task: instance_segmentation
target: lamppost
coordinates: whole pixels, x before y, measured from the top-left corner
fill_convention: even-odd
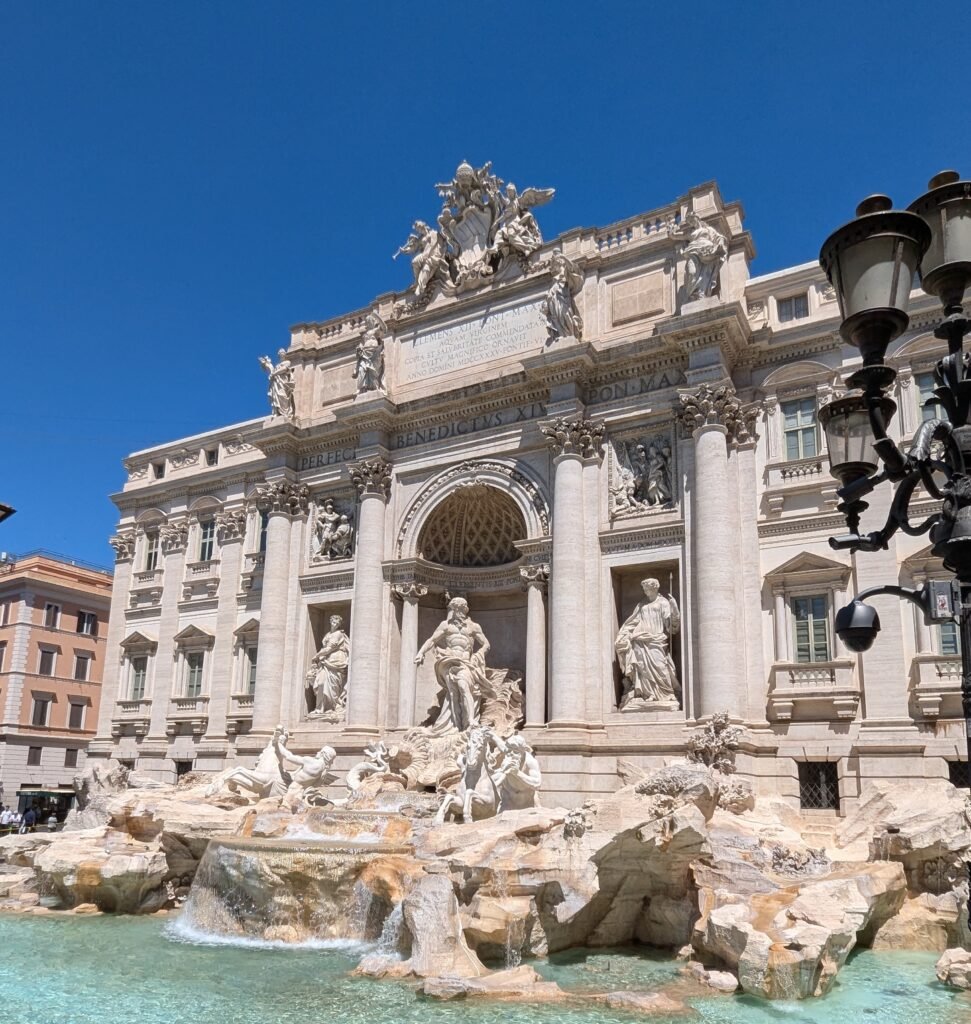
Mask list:
[[[964,293],[971,283],[971,181],[960,181],[957,172],[945,171],[931,179],[928,191],[904,210],[893,210],[889,197],[871,195],[858,206],[856,219],[831,234],[822,247],[819,261],[837,294],[842,318],[841,337],[859,349],[864,364],[845,380],[851,390],[819,411],[827,439],[831,473],[842,483],[837,492],[849,534],[828,541],[835,550],[866,551],[884,550],[897,530],[914,536],[929,533],[933,554],[941,558],[954,580],[929,582],[918,591],[888,584],[863,591],[836,615],[835,630],[849,650],[860,652],[870,649],[880,628],[878,614],[864,601],[875,594],[895,594],[919,605],[928,624],[955,619],[960,623],[962,666],[961,697],[971,773],[971,425],[971,354],[964,353],[963,340],[971,327],[962,307]],[[935,366],[935,393],[947,416],[923,422],[905,453],[886,433],[897,406],[888,395],[897,373],[883,362],[888,345],[908,327],[908,301],[915,272],[925,293],[940,299],[944,313],[934,335],[947,342],[948,352]],[[860,514],[868,507],[864,498],[885,480],[895,488],[886,524],[875,532],[860,534]],[[909,521],[909,504],[919,485],[942,503],[941,509],[915,525]]]

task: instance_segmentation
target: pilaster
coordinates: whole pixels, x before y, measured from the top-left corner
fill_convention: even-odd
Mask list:
[[[523,566],[520,570],[523,585],[527,591],[527,633],[525,699],[525,724],[527,728],[538,728],[544,726],[546,721],[547,634],[545,594],[550,574],[550,565]]]

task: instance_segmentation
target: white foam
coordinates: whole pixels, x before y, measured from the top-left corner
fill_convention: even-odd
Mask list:
[[[280,940],[270,940],[249,936],[227,935],[210,932],[192,923],[184,913],[164,926],[163,933],[170,940],[194,945],[217,946],[231,946],[247,948],[295,950],[326,950],[346,953],[352,955],[362,955],[374,949],[377,944],[360,940],[312,938],[293,943]]]

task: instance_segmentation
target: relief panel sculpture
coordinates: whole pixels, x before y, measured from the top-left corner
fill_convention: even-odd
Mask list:
[[[334,499],[327,497],[315,510],[313,533],[311,537],[311,563],[316,564],[348,558],[352,557],[354,545],[354,530],[351,510],[341,511]]]
[[[673,508],[675,492],[672,447],[669,435],[657,435],[651,438],[611,439],[612,455],[610,469],[609,501],[611,518],[619,518]]]

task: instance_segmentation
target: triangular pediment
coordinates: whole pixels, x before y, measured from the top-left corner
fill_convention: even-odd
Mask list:
[[[234,636],[241,639],[253,638],[258,637],[260,626],[260,620],[256,618],[251,618],[234,630]]]
[[[157,639],[139,631],[134,631],[119,643],[121,647],[125,651],[152,649],[157,648]]]
[[[928,545],[909,556],[901,562],[901,570],[909,574],[935,575],[944,573],[943,560],[932,552],[932,546]]]
[[[174,640],[177,645],[182,646],[211,646],[214,641],[214,635],[195,625],[189,625],[175,635]]]
[[[836,576],[848,576],[851,570],[850,565],[810,552],[802,552],[766,574],[765,578],[769,581],[782,580],[808,574],[818,575],[829,574]]]

